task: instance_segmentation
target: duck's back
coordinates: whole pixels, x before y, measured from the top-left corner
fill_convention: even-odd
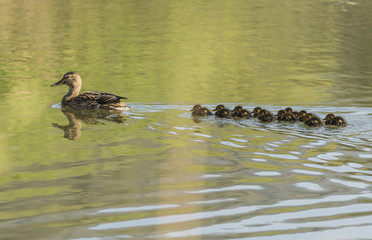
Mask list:
[[[124,97],[118,96],[113,94],[97,91],[88,91],[90,92],[85,92],[71,99],[65,103],[63,104],[77,110],[88,109],[99,109],[114,110],[114,109],[126,107],[125,103],[120,100],[123,99],[127,99]]]

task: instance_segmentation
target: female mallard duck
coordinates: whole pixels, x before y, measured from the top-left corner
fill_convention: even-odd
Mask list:
[[[232,117],[246,118],[250,118],[251,116],[251,114],[248,110],[244,109],[240,106],[236,106],[232,112]]]
[[[319,117],[314,114],[310,113],[307,113],[305,117],[305,119],[304,123],[309,126],[320,126],[324,125],[324,123]]]
[[[112,94],[96,91],[85,92],[79,95],[80,90],[82,85],[82,80],[79,74],[75,72],[67,72],[61,80],[51,85],[53,87],[61,85],[65,85],[69,86],[69,90],[66,95],[62,99],[62,106],[66,106],[76,110],[91,109],[101,109],[110,110],[125,111],[130,110],[121,99],[125,99],[127,98]]]
[[[198,104],[197,104],[189,111],[192,111],[192,116],[204,116],[213,115],[210,110]]]
[[[232,111],[224,107],[224,105],[219,105],[213,110],[217,112],[215,112],[215,116],[223,118],[230,118],[232,113],[230,112]]]
[[[327,114],[325,119],[322,120],[324,120],[326,125],[344,126],[347,124],[346,120],[339,116],[335,116],[334,114],[330,113],[331,114]]]

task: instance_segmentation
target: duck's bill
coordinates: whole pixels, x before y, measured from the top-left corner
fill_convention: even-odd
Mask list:
[[[65,79],[61,79],[61,80],[49,86],[52,87],[58,86],[63,84],[63,80]]]

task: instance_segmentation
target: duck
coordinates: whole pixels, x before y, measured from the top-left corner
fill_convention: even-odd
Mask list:
[[[307,111],[303,110],[301,110],[298,115],[298,117],[299,121],[304,122],[305,120],[305,116],[306,118]]]
[[[51,85],[51,87],[54,87],[62,85],[68,85],[69,89],[66,95],[62,99],[62,107],[68,107],[75,110],[94,109],[99,109],[119,111],[127,111],[132,108],[126,106],[122,99],[127,99],[126,97],[118,96],[114,94],[107,93],[98,91],[92,91],[86,92],[79,94],[82,84],[82,78],[77,72],[71,71],[64,74],[61,80]]]
[[[232,112],[232,117],[246,118],[250,118],[251,117],[251,113],[247,110],[242,108],[242,106],[236,106]]]
[[[319,117],[312,113],[307,113],[305,117],[305,119],[304,123],[309,126],[323,126],[324,124],[324,122]]]
[[[325,118],[322,120],[324,120],[326,125],[345,126],[347,123],[345,119],[339,116],[335,116],[334,114],[330,113],[331,114],[327,114]]]
[[[277,116],[277,120],[279,121],[294,122],[298,120],[298,119],[292,111],[286,111],[287,109],[283,110],[279,110],[276,116]]]
[[[258,117],[260,115],[262,108],[260,107],[255,107],[253,111],[253,117]]]
[[[293,113],[293,109],[290,107],[288,107],[284,109],[285,113]]]
[[[217,112],[215,112],[215,116],[223,118],[230,118],[232,114],[231,111],[232,110],[226,109],[224,105],[221,104],[219,105],[213,110]]]
[[[192,116],[204,116],[213,115],[211,111],[205,107],[203,107],[199,104],[197,104],[189,111],[192,111]]]
[[[263,122],[272,122],[276,120],[276,118],[274,114],[273,114],[269,111],[265,109],[260,109],[260,113],[258,115],[258,119]]]

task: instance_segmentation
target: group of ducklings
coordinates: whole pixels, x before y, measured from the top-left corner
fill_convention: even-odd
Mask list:
[[[215,113],[214,114],[207,108],[197,104],[189,111],[192,111],[192,116],[197,116],[201,117],[210,115],[214,115],[221,118],[243,118],[248,119],[252,117],[256,118],[263,122],[272,122],[276,120],[283,122],[294,122],[299,121],[304,123],[309,126],[318,126],[327,125],[344,126],[348,123],[340,116],[336,116],[332,113],[325,115],[327,116],[323,119],[312,113],[308,113],[304,110],[298,112],[293,110],[289,107],[278,111],[279,112],[275,115],[269,111],[260,107],[255,107],[252,113],[241,106],[237,106],[232,110],[228,109],[223,105],[219,105],[214,109]]]

